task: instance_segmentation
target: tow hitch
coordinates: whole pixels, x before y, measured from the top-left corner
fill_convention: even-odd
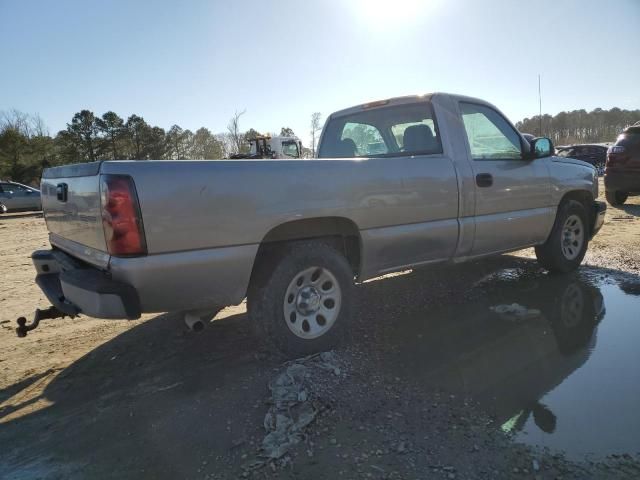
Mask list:
[[[75,318],[78,315],[73,315],[63,312],[54,306],[51,306],[45,309],[36,309],[33,320],[28,326],[26,317],[19,317],[17,320],[18,327],[16,329],[17,336],[21,338],[26,337],[29,331],[33,330],[38,327],[40,321],[46,319],[66,318],[65,317]]]

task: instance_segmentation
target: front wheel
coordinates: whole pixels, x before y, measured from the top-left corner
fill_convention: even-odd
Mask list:
[[[8,210],[6,206],[5,205],[0,203],[0,214],[1,214],[7,213],[7,209]]]
[[[621,205],[625,203],[628,197],[628,194],[624,192],[610,190],[606,190],[605,193],[606,200],[613,206]]]
[[[559,208],[553,228],[546,242],[542,245],[535,248],[536,256],[540,264],[549,271],[565,273],[576,269],[581,263],[586,253],[588,244],[587,213],[583,204],[573,200],[562,202]]]
[[[287,355],[300,356],[334,348],[344,337],[351,317],[354,289],[354,275],[350,265],[344,256],[330,245],[317,241],[295,242],[287,247],[270,271],[256,277],[262,277],[260,284],[251,286],[248,296],[248,309],[251,319],[268,338],[272,342]]]

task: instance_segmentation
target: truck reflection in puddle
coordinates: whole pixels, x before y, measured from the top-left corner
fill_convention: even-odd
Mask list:
[[[636,410],[640,402],[640,351],[637,347],[640,331],[637,315],[640,298],[626,294],[612,283],[601,285],[584,270],[582,275],[554,276],[539,274],[519,275],[517,270],[503,270],[476,283],[472,289],[474,298],[463,305],[441,307],[436,309],[410,309],[402,324],[391,327],[388,339],[394,354],[385,356],[383,363],[395,373],[430,390],[436,389],[469,395],[495,416],[503,431],[515,434],[516,440],[561,450],[576,458],[591,454],[604,455],[612,453],[635,452],[640,444],[640,413]]]

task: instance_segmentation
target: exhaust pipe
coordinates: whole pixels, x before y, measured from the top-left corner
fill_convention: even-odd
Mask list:
[[[205,323],[201,317],[193,313],[186,313],[184,316],[185,323],[190,330],[195,332],[199,332],[203,331],[205,327]]]

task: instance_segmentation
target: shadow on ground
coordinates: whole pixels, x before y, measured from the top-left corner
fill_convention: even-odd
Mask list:
[[[205,472],[236,476],[243,452],[255,452],[253,440],[261,438],[268,382],[281,359],[262,354],[244,313],[215,322],[201,334],[186,332],[178,316],[166,314],[146,322],[100,346],[58,374],[41,395],[52,405],[6,422],[0,429],[0,478],[62,477],[69,478],[190,478],[203,476]],[[358,311],[348,348],[371,360],[371,368],[408,379],[426,391],[432,388],[457,390],[501,400],[495,408],[501,424],[519,411],[527,412],[513,421],[523,424],[530,416],[543,431],[554,431],[556,417],[539,399],[585,362],[594,347],[595,333],[606,309],[598,284],[617,273],[600,269],[584,269],[581,275],[555,277],[542,274],[534,262],[508,255],[468,265],[432,269],[366,283],[358,286]],[[29,378],[0,392],[0,400],[12,398],[50,371]],[[351,379],[371,389],[357,408],[367,409],[367,396],[375,403],[376,389],[368,384],[366,370]],[[315,462],[314,478],[332,478],[336,471]],[[489,307],[524,305],[526,311],[505,307],[499,312]],[[0,416],[19,413],[19,402]],[[637,278],[625,275],[627,285],[637,285]],[[543,366],[535,371],[531,365],[534,360]]]
[[[636,216],[640,216],[640,205],[626,204],[619,207],[623,210],[628,214]]]

